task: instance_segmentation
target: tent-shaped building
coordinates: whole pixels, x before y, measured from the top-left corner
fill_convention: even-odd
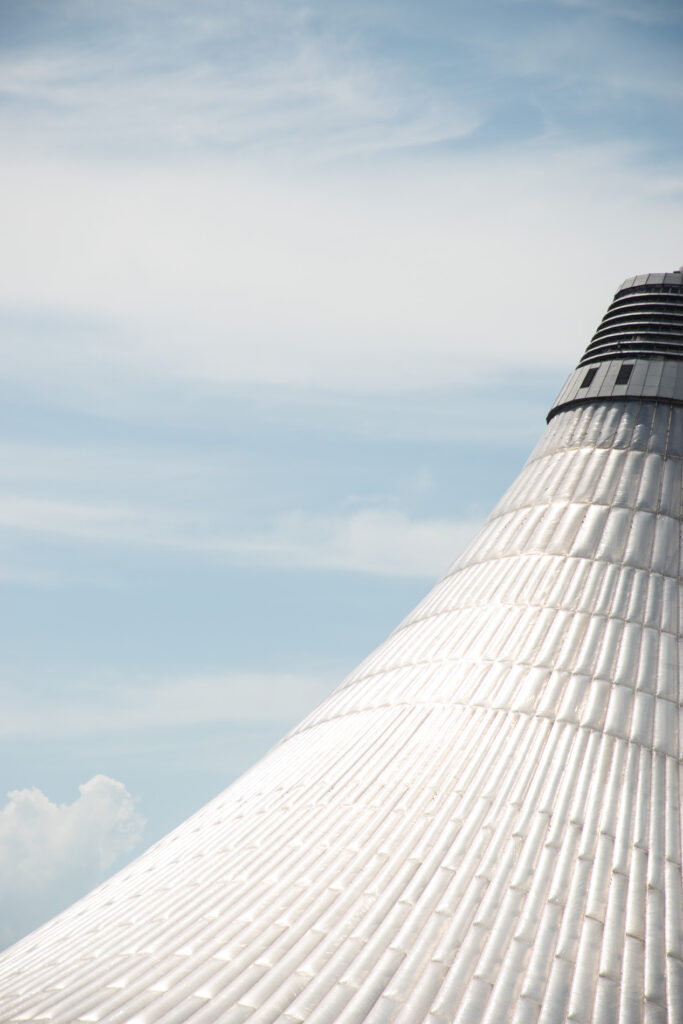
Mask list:
[[[467,1024],[683,1022],[683,954],[681,892],[681,534],[683,447],[683,272],[635,277],[623,283],[590,344],[553,406],[539,444],[472,544],[418,606],[330,697],[237,782],[107,883],[0,956],[0,1020],[145,1024],[356,1024]]]

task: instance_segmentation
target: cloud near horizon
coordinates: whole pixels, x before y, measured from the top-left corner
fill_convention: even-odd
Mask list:
[[[0,810],[0,903],[3,909],[0,927],[0,946],[8,945],[79,898],[104,879],[117,860],[134,849],[141,839],[145,821],[135,808],[135,802],[122,782],[97,774],[79,787],[80,796],[72,804],[55,804],[38,788],[10,791],[5,807]]]

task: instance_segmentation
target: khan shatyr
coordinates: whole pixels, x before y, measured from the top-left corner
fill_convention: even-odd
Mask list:
[[[683,960],[681,874],[681,527],[683,451],[683,272],[632,277],[621,286],[584,354],[549,411],[547,426],[529,461],[463,555],[390,636],[312,713],[244,776],[123,871],[0,956],[0,1020],[145,1024],[356,1024],[451,1024],[556,1024],[560,1022],[683,1023]]]

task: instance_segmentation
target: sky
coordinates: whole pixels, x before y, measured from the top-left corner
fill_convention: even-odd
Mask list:
[[[676,269],[683,261],[683,8],[677,0],[464,0],[195,1],[0,0],[0,320],[0,601],[4,635],[0,656],[0,947],[18,939],[154,842],[229,784],[321,700],[386,636],[456,558],[523,464],[544,426],[544,417],[622,280],[636,273]]]

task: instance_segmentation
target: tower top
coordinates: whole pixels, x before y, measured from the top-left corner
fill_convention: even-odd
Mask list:
[[[663,285],[683,285],[683,265],[676,270],[664,273],[653,273],[642,275],[637,275],[627,279],[620,285],[617,293],[632,287]]]
[[[674,272],[633,276],[621,284],[585,352],[578,366],[598,363],[619,357],[646,358],[683,359],[683,270]]]
[[[673,272],[638,275],[627,279],[621,284],[574,372],[570,376],[548,415],[548,420],[563,408],[598,399],[635,399],[683,404],[683,268]]]

